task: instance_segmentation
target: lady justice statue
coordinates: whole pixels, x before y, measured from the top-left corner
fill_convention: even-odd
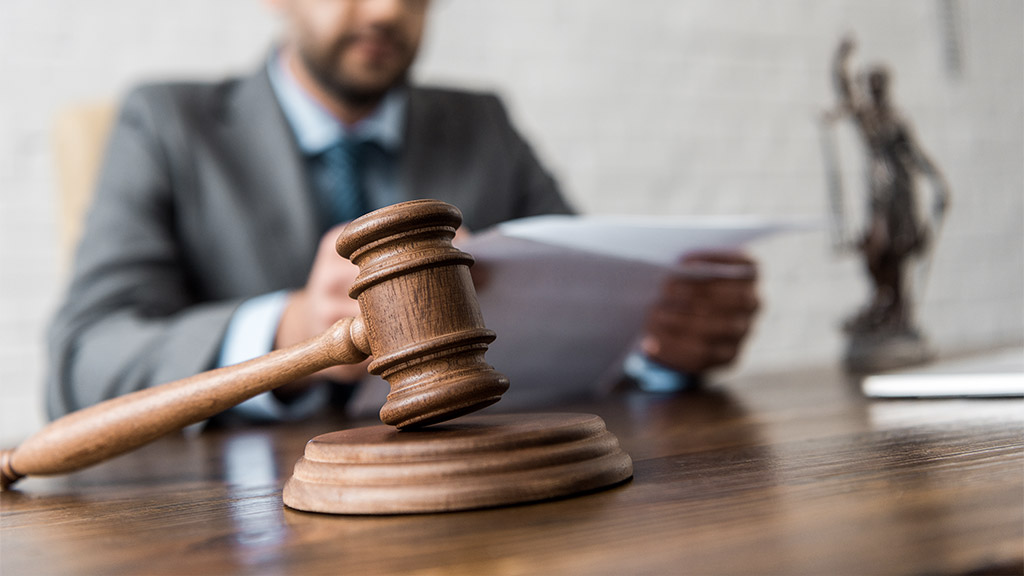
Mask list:
[[[873,284],[873,294],[869,303],[845,322],[844,328],[849,337],[845,363],[852,372],[871,372],[919,363],[929,358],[926,344],[912,319],[912,304],[906,278],[910,260],[930,257],[932,242],[949,205],[948,187],[940,172],[918,145],[910,126],[891,105],[889,88],[890,76],[885,67],[877,66],[867,69],[865,90],[856,91],[848,70],[848,61],[855,47],[854,39],[846,38],[839,45],[833,64],[834,82],[839,101],[836,109],[826,114],[823,134],[827,135],[827,160],[833,167],[837,165],[829,126],[839,119],[850,117],[862,137],[867,153],[868,208],[863,233],[852,243],[843,239],[840,243],[861,253]],[[919,173],[926,175],[933,185],[933,220],[925,223],[918,217],[916,180]],[[834,211],[838,211],[841,223],[841,192],[836,174],[830,174],[833,190]]]

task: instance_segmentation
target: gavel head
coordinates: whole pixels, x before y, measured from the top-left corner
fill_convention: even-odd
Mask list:
[[[418,200],[387,207],[360,217],[346,226],[337,241],[337,251],[360,268],[349,295],[359,301],[365,333],[373,359],[368,372],[384,377],[392,388],[379,416],[384,423],[401,428],[417,427],[447,420],[481,409],[498,401],[510,382],[484,361],[484,353],[496,334],[485,328],[469,270],[473,258],[450,244],[463,217],[455,206],[434,200]]]

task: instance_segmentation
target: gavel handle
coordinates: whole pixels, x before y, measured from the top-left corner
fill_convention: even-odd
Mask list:
[[[53,422],[14,449],[0,452],[0,490],[5,490],[18,479],[27,475],[61,474],[80,469],[135,449],[161,436],[208,418],[257,395],[335,365],[358,363],[367,357],[369,348],[361,320],[345,317],[320,336],[248,361],[117,397],[69,414]]]

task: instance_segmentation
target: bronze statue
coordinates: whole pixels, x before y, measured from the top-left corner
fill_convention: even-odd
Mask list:
[[[917,143],[909,124],[890,103],[890,73],[882,66],[871,67],[866,74],[866,90],[857,91],[851,79],[847,64],[855,46],[853,38],[845,38],[838,47],[833,64],[834,81],[839,101],[837,108],[826,115],[825,120],[830,124],[841,118],[851,118],[863,138],[869,158],[867,170],[869,204],[863,234],[852,245],[862,254],[873,284],[874,293],[869,304],[845,322],[844,328],[851,338],[847,359],[848,366],[856,371],[882,369],[918,362],[927,356],[921,336],[912,319],[912,304],[907,285],[907,268],[911,259],[929,255],[935,234],[949,205],[949,191],[943,176]],[[916,181],[918,174],[926,174],[933,186],[933,221],[929,224],[918,217]]]

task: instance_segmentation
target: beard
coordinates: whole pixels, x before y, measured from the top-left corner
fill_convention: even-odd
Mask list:
[[[359,38],[356,34],[345,35],[327,46],[317,46],[307,43],[299,43],[297,53],[303,64],[318,85],[333,97],[350,105],[361,106],[371,105],[380,101],[389,90],[405,83],[416,51],[409,42],[390,29],[376,29],[369,33],[395,45],[400,54],[399,61],[391,70],[387,70],[386,65],[381,65],[379,69],[371,70],[370,79],[360,79],[358,71],[345,70],[344,55]]]

